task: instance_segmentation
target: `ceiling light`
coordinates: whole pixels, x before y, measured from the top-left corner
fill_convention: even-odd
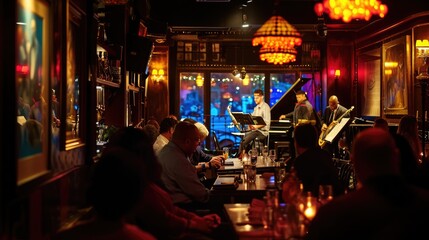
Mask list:
[[[323,2],[315,4],[314,10],[319,17],[324,13],[328,14],[331,19],[335,19],[337,20],[341,19],[345,22],[349,22],[354,19],[363,19],[367,21],[373,16],[371,15],[378,15],[381,19],[387,14],[388,10],[387,6],[385,4],[381,4],[381,1],[377,0],[323,0]]]
[[[296,53],[295,46],[300,46],[302,42],[301,36],[299,32],[281,16],[274,15],[262,25],[262,27],[257,30],[252,41],[252,45],[255,46],[261,45],[260,54],[260,59],[269,63],[278,64],[282,64],[296,61]]]
[[[237,66],[234,66],[234,70],[232,71],[232,75],[235,77],[239,77],[240,76],[240,72],[238,70]]]
[[[421,58],[428,57],[429,57],[429,41],[428,39],[425,39],[421,40],[416,40],[417,57]]]
[[[245,67],[242,67],[241,71],[240,72],[240,78],[243,79],[245,78],[247,73],[245,69]]]
[[[250,80],[249,75],[245,75],[245,77],[244,77],[242,82],[243,84],[243,86],[248,86],[250,82]]]
[[[202,87],[204,83],[204,80],[200,74],[198,74],[196,80],[196,86],[198,87]]]

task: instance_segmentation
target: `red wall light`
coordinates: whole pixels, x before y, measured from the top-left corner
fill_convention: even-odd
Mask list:
[[[335,77],[338,77],[336,78],[340,77],[341,73],[339,69],[336,69],[334,73]]]

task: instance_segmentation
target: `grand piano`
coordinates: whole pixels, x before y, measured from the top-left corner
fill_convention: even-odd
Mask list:
[[[277,149],[277,156],[286,158],[293,154],[292,133],[293,129],[291,120],[279,120],[279,117],[284,114],[289,113],[293,111],[295,106],[296,100],[295,92],[300,90],[305,83],[311,79],[308,78],[299,78],[287,91],[279,100],[278,102],[271,107],[271,124],[269,132],[269,149]]]

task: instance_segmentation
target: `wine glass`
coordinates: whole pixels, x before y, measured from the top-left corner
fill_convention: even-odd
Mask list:
[[[269,150],[269,158],[270,158],[272,162],[274,162],[276,158],[276,151],[274,149],[270,149],[272,150]]]
[[[269,154],[269,151],[268,146],[264,146],[262,153],[264,161],[265,163],[266,161],[266,160]]]
[[[331,185],[319,185],[319,189],[318,200],[322,205],[333,199],[333,186]]]

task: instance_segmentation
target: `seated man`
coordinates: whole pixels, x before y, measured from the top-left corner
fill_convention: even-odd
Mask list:
[[[68,239],[72,240],[77,239],[87,240],[92,239],[106,240],[121,239],[132,239],[151,240],[156,238],[150,234],[142,230],[135,225],[127,223],[128,217],[134,213],[141,199],[151,196],[143,194],[143,188],[146,184],[144,169],[140,156],[122,148],[115,147],[104,151],[103,152],[92,173],[91,183],[88,192],[88,199],[95,211],[96,217],[93,219],[79,224],[69,229],[62,231],[53,237],[53,239],[64,240]]]
[[[421,220],[421,216],[429,216],[429,191],[407,183],[401,175],[399,153],[391,134],[385,130],[378,128],[367,128],[357,135],[353,143],[351,161],[353,162],[358,180],[362,186],[355,191],[335,198],[321,207],[312,221],[308,230],[307,239],[420,239],[427,234],[427,222]]]
[[[210,173],[214,173],[213,176],[207,176],[208,170],[212,170],[217,169],[222,166],[223,159],[222,155],[213,156],[204,152],[201,145],[199,145],[196,150],[192,155],[191,162],[195,167],[197,171],[198,176],[201,182],[208,188],[210,188],[216,178],[215,171],[210,171]],[[208,131],[204,124],[198,122],[192,119],[188,118],[182,121],[188,122],[196,126],[200,134],[201,142],[209,135]]]
[[[154,144],[153,145],[154,151],[156,154],[170,141],[174,131],[174,129],[178,121],[174,119],[169,117],[165,117],[161,122],[160,127],[160,133],[156,139]]]
[[[245,134],[240,145],[239,150],[240,155],[244,150],[247,154],[251,147],[251,143],[257,138],[260,140],[264,139],[268,136],[270,127],[271,119],[271,110],[268,104],[264,101],[264,97],[263,92],[260,88],[254,91],[254,100],[256,104],[253,111],[252,116],[261,116],[266,124],[267,125],[249,125],[248,128],[249,131]]]
[[[318,138],[315,126],[308,124],[302,124],[294,128],[294,144],[297,158],[289,160],[292,161],[289,163],[296,173],[297,176],[304,186],[303,192],[311,192],[313,196],[317,196],[318,194],[319,185],[333,185],[334,195],[339,195],[343,193],[343,188],[340,184],[338,177],[338,173],[333,163],[331,155],[326,151],[322,149],[318,146]]]
[[[159,162],[162,166],[162,180],[167,190],[169,191],[174,203],[182,208],[190,210],[205,206],[209,199],[209,191],[200,181],[197,175],[197,170],[190,160],[193,154],[199,145],[201,140],[199,132],[196,125],[184,121],[177,124],[171,140],[169,143],[162,148],[158,155]]]

